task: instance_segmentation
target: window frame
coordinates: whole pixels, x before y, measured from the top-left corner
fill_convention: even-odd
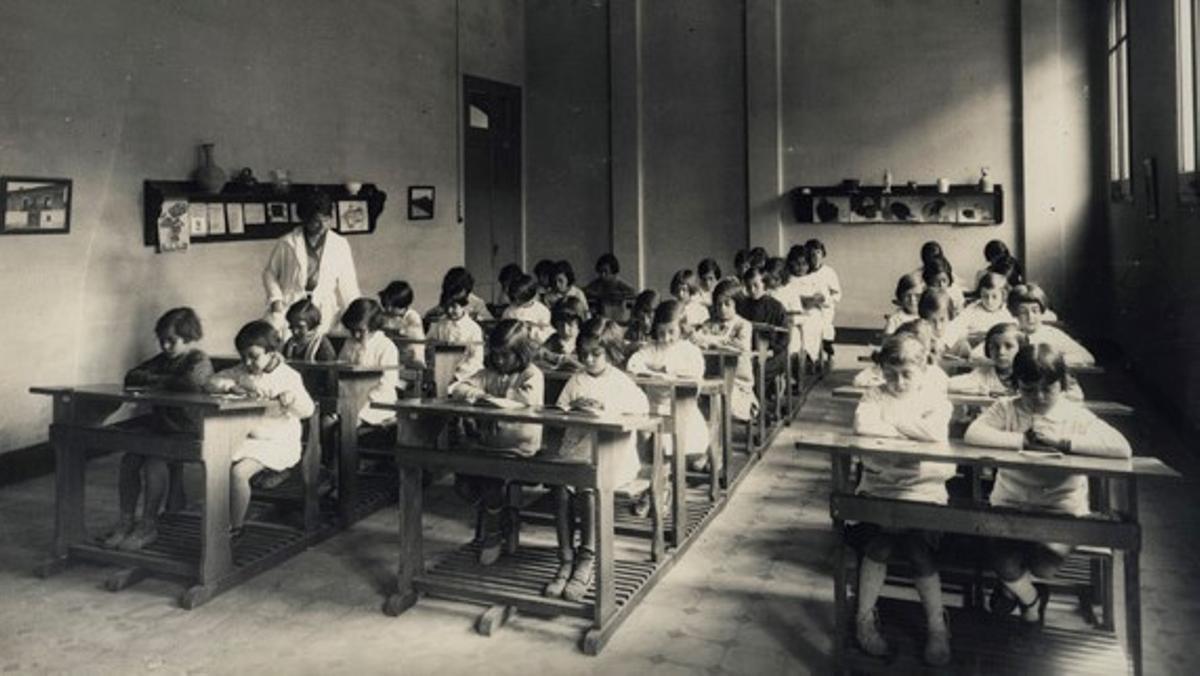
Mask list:
[[[1196,0],[1175,0],[1176,78],[1177,103],[1176,107],[1178,196],[1180,203],[1188,205],[1200,205],[1200,79],[1200,50],[1196,40],[1200,32],[1200,2]]]
[[[1129,53],[1128,0],[1108,0],[1108,35],[1107,48],[1108,102],[1107,106],[1109,153],[1108,171],[1111,197],[1114,202],[1133,202],[1131,175],[1132,156],[1130,144],[1129,93]]]

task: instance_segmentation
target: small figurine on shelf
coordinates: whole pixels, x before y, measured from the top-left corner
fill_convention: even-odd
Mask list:
[[[239,186],[246,187],[257,185],[258,181],[250,167],[245,167],[237,173],[234,180]]]
[[[989,170],[986,166],[981,168],[981,175],[978,186],[980,191],[985,193],[989,193],[993,192],[993,182],[989,175]]]
[[[883,180],[883,187],[882,192],[885,194],[890,194],[892,191],[893,177],[892,173],[889,169],[885,169]]]

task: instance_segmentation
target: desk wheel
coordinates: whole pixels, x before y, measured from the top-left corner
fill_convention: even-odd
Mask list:
[[[193,609],[205,603],[215,595],[216,591],[213,587],[202,585],[195,585],[186,590],[180,598],[180,604],[182,608],[189,610]]]
[[[493,605],[483,612],[477,619],[475,626],[477,633],[484,636],[490,636],[504,625],[509,620],[516,615],[517,610],[514,606],[498,605]]]
[[[406,593],[395,593],[390,595],[385,601],[382,609],[384,614],[390,617],[396,617],[415,605],[417,598],[417,593],[411,590]]]

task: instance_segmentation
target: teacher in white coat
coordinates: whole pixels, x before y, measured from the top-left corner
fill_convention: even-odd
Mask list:
[[[295,302],[307,297],[321,310],[321,332],[336,326],[342,312],[350,303],[361,295],[350,247],[345,238],[329,229],[333,222],[333,202],[324,192],[315,191],[302,194],[297,204],[297,215],[302,224],[277,240],[262,275],[269,308],[268,319],[286,335],[285,311]]]

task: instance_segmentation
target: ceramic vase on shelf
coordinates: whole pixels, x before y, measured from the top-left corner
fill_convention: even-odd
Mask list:
[[[193,173],[193,179],[204,192],[210,194],[220,193],[225,186],[227,175],[223,169],[216,165],[213,159],[213,153],[214,143],[205,143],[200,145],[201,157],[200,165]]]

